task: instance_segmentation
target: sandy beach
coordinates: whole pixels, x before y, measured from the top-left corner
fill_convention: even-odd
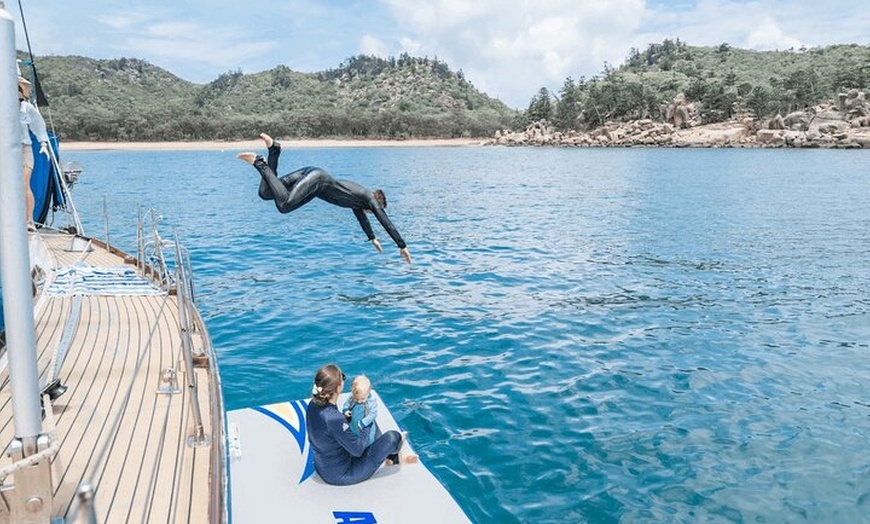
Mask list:
[[[263,141],[259,140],[243,141],[150,142],[63,142],[62,149],[69,151],[134,150],[246,150],[256,151],[264,149]],[[487,139],[417,139],[405,140],[327,139],[286,140],[279,139],[284,148],[308,148],[405,147],[458,147],[479,146],[484,144]]]

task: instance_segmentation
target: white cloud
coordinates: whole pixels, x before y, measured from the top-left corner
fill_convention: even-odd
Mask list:
[[[658,10],[645,35],[651,43],[665,37],[677,37],[691,45],[713,45],[728,43],[735,47],[759,50],[781,50],[795,47],[855,43],[867,44],[870,37],[870,10],[857,7],[857,3],[850,0],[831,0],[812,2],[801,0],[754,0],[746,1],[724,0],[701,0],[693,8],[686,10]]]
[[[266,55],[276,47],[275,43],[253,39],[244,28],[207,26],[200,22],[178,20],[162,12],[155,11],[148,16],[138,13],[129,13],[123,16],[104,17],[99,20],[115,30],[122,30],[120,38],[109,41],[108,47],[125,56],[142,57],[174,72],[186,80],[195,77],[197,81],[210,81],[218,75],[214,72],[204,75],[191,75],[191,72],[207,69],[213,71],[218,69],[222,72],[231,69],[241,69],[246,72],[253,72],[260,68],[247,67],[250,58]]]
[[[772,18],[768,17],[756,24],[754,28],[749,31],[744,40],[747,47],[751,49],[780,49],[799,48],[803,45],[801,41],[794,37],[785,35],[776,22]]]
[[[648,13],[643,0],[615,0],[608,2],[593,0],[554,0],[534,3],[522,0],[503,0],[499,2],[448,0],[433,0],[424,4],[408,0],[384,0],[405,32],[403,41],[418,43],[418,54],[439,57],[456,69],[463,69],[467,78],[479,88],[515,107],[524,107],[541,85],[556,89],[569,76],[594,75],[602,69],[604,62],[619,63],[629,52],[625,44],[646,19]]]
[[[142,29],[144,33],[156,38],[168,38],[182,40],[196,40],[198,34],[206,29],[197,24],[188,22],[167,21],[169,22],[158,22],[147,26]]]
[[[556,92],[567,77],[593,77],[601,72],[605,63],[620,65],[633,47],[642,49],[665,38],[677,38],[691,45],[716,45],[726,42],[735,47],[759,49],[782,49],[845,43],[870,44],[870,10],[857,0],[546,0],[537,3],[530,0],[380,0],[376,2],[319,2],[315,0],[286,0],[259,7],[230,0],[125,0],[124,10],[106,10],[95,0],[29,5],[27,15],[36,54],[77,54],[98,58],[136,57],[145,59],[190,81],[207,82],[231,68],[251,73],[283,64],[300,71],[312,72],[331,68],[355,54],[430,56],[446,61],[454,70],[461,69],[475,86],[517,108],[524,108],[542,85]],[[26,48],[21,31],[17,31],[18,48]]]
[[[366,34],[361,39],[359,47],[359,53],[366,55],[371,55],[383,58],[389,57],[389,48],[383,41],[371,35]]]
[[[412,56],[419,56],[422,45],[420,41],[407,37],[401,37],[400,42],[401,50],[407,53]]]
[[[114,30],[123,31],[136,26],[148,20],[152,17],[140,12],[127,12],[122,14],[118,13],[114,13],[109,15],[97,15],[96,20]]]
[[[191,67],[201,67],[204,62],[225,70],[239,68],[248,73],[255,72],[256,68],[245,67],[250,57],[260,55],[269,51],[273,47],[267,43],[237,43],[178,38],[140,38],[132,37],[124,42],[123,48],[135,56],[143,56],[146,52],[150,61],[156,61],[173,71],[181,71],[182,78],[190,78],[184,73]],[[218,75],[210,75],[212,79]]]
[[[735,47],[763,50],[852,42],[870,44],[870,11],[852,0],[827,0],[823,3],[803,0],[703,0],[684,2],[645,0],[548,0],[540,3],[523,0],[486,1],[437,0],[421,3],[411,0],[381,0],[393,13],[401,32],[401,48],[418,55],[437,56],[464,73],[477,87],[515,107],[523,108],[542,85],[556,92],[567,77],[591,77],[601,73],[605,63],[616,66],[621,65],[632,47],[643,50],[651,43],[677,38],[691,45],[716,45],[726,42]]]

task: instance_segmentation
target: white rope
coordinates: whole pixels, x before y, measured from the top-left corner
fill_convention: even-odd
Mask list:
[[[47,394],[43,396],[43,404],[45,411],[45,415],[46,433],[51,444],[45,449],[36,453],[23,458],[6,467],[0,469],[0,484],[2,484],[8,476],[24,469],[35,466],[44,460],[49,460],[55,456],[60,447],[60,441],[53,436],[56,428],[53,412],[49,396]]]

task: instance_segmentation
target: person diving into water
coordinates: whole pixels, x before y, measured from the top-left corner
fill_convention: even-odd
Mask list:
[[[273,200],[279,212],[288,213],[306,204],[316,197],[337,206],[351,209],[369,240],[379,253],[384,251],[374,232],[365,212],[371,212],[378,220],[399,248],[401,256],[407,263],[411,263],[411,257],[405,242],[385,212],[386,198],[382,190],[378,189],[372,191],[357,183],[347,180],[337,180],[324,170],[314,167],[305,167],[289,173],[279,178],[277,174],[281,145],[266,134],[261,132],[260,137],[264,142],[268,150],[268,159],[251,152],[238,153],[238,158],[254,166],[261,176],[258,192],[259,197],[264,200]]]

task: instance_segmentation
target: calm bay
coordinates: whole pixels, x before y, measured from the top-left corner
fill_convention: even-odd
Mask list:
[[[216,346],[228,409],[307,397],[315,370],[336,361],[349,376],[366,373],[429,466],[475,522],[866,522],[870,513],[870,358],[870,185],[868,152],[839,150],[427,148],[350,148],[284,150],[281,173],[306,165],[320,166],[337,176],[386,190],[388,213],[408,243],[414,262],[407,266],[378,223],[373,224],[386,252],[379,255],[366,240],[351,212],[316,201],[286,216],[256,196],[258,174],[229,151],[70,151],[61,160],[79,162],[85,169],[74,191],[86,234],[104,239],[107,216],[111,242],[133,253],[137,205],[160,213],[163,236],[178,235],[192,254],[198,301]]]

